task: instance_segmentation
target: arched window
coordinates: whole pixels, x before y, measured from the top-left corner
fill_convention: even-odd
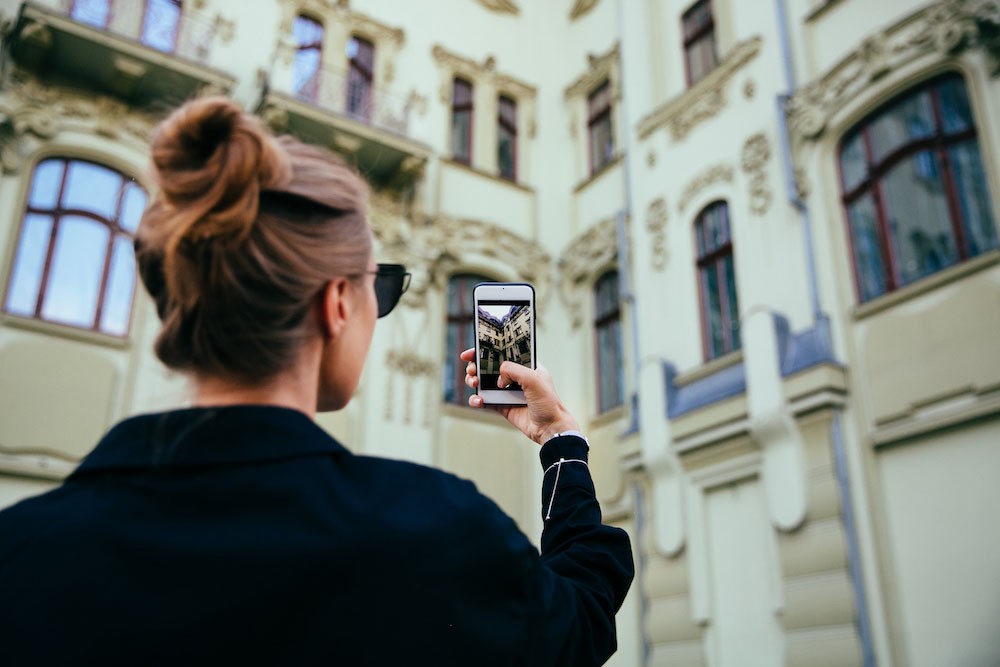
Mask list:
[[[324,29],[323,25],[311,17],[300,15],[295,18],[293,25],[293,36],[296,46],[292,73],[294,95],[313,103],[319,102],[320,83],[322,76],[322,49],[324,38]]]
[[[131,179],[108,167],[83,160],[58,157],[40,161],[34,170],[14,261],[9,277],[3,309],[8,313],[97,331],[116,336],[125,336],[129,331],[135,282],[133,236],[147,202],[146,192]]]
[[[710,360],[741,348],[737,297],[728,205],[720,201],[710,204],[697,215],[695,226],[699,295],[705,360]]]
[[[347,45],[347,54],[349,62],[346,112],[365,121],[371,120],[372,110],[372,94],[374,63],[374,45],[369,41],[357,36],[352,36]]]
[[[474,392],[465,385],[465,366],[457,357],[462,351],[475,346],[475,315],[473,299],[473,290],[477,283],[493,280],[488,277],[476,274],[455,274],[449,281],[447,297],[448,301],[444,375],[444,400],[449,403],[467,405],[468,399]]]
[[[963,78],[951,73],[924,83],[898,96],[854,127],[842,140],[839,157],[842,197],[849,231],[859,300],[865,302],[948,267],[998,247],[997,232],[979,148],[976,127]]]
[[[594,284],[594,326],[595,332],[598,411],[602,413],[623,403],[623,365],[621,335],[621,315],[619,303],[619,276],[617,270],[609,270],[600,276]]]

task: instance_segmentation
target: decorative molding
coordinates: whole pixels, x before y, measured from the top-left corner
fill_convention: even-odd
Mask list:
[[[683,213],[692,199],[709,186],[719,183],[732,183],[734,178],[734,167],[724,164],[717,164],[707,168],[694,177],[684,188],[678,202],[678,212]]]
[[[559,294],[570,315],[571,326],[575,329],[582,325],[583,313],[583,297],[580,287],[584,281],[617,259],[617,242],[616,223],[614,218],[608,218],[595,224],[572,241],[563,253],[557,264]]]
[[[662,197],[651,202],[646,213],[646,228],[650,236],[651,257],[653,270],[660,273],[665,269],[668,256],[666,237],[666,225],[668,218],[668,206]]]
[[[9,77],[0,95],[0,167],[4,173],[15,173],[19,171],[25,159],[34,149],[37,142],[52,139],[61,131],[82,123],[91,131],[105,137],[115,139],[125,137],[134,139],[145,147],[148,143],[158,120],[132,110],[127,105],[109,97],[78,94],[42,85],[37,79],[15,69]]]
[[[490,11],[497,13],[506,13],[516,15],[520,14],[520,7],[512,0],[477,0],[478,3]]]
[[[564,96],[568,101],[575,98],[583,100],[601,84],[606,80],[610,83],[613,101],[619,101],[622,95],[620,81],[620,48],[617,42],[603,54],[587,54],[588,66],[586,71],[565,89]]]
[[[793,135],[800,140],[814,140],[822,135],[833,115],[865,90],[871,82],[888,72],[927,54],[937,54],[941,57],[955,56],[971,49],[980,49],[986,52],[991,64],[991,74],[1000,75],[1000,7],[996,0],[943,0],[910,15],[894,25],[861,41],[853,52],[816,80],[802,87],[785,105]]]
[[[385,420],[394,419],[394,411],[398,403],[403,407],[402,421],[408,425],[412,420],[412,402],[415,384],[421,380],[427,381],[436,378],[439,372],[439,365],[426,357],[421,357],[413,349],[398,349],[387,352],[385,364],[388,371],[386,381]],[[424,407],[422,425],[429,427],[432,410],[431,401],[436,399],[435,392],[426,388],[417,395],[422,394],[426,403]],[[401,401],[396,400],[394,395],[396,375],[403,375],[403,389],[404,395]]]
[[[758,215],[764,215],[769,209],[772,199],[772,194],[767,182],[765,169],[771,154],[769,143],[764,133],[757,133],[746,140],[743,146],[741,158],[741,170],[748,175],[750,183],[749,206],[751,213]]]
[[[581,18],[595,8],[599,1],[600,0],[575,0],[569,15],[570,20],[575,20]]]
[[[756,36],[737,44],[723,59],[715,69],[684,92],[656,109],[640,121],[637,128],[640,138],[645,138],[661,127],[667,127],[673,139],[679,141],[685,138],[697,125],[715,116],[724,109],[727,103],[727,91],[730,80],[760,53],[763,40],[760,36]]]

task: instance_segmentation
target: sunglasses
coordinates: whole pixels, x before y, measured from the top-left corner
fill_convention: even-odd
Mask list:
[[[377,302],[378,318],[382,318],[391,312],[409,287],[411,275],[402,264],[379,264],[377,270],[362,272],[366,275],[375,274],[374,286]]]

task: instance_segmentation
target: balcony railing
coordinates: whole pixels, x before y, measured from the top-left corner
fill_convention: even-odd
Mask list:
[[[349,118],[358,122],[406,136],[408,128],[408,122],[411,103],[408,99],[396,95],[359,77],[350,75],[346,72],[325,68],[316,68],[306,76],[298,76],[304,80],[293,82],[291,93],[295,98],[324,110]]]
[[[204,62],[209,56],[219,28],[218,20],[210,20],[170,0],[148,0],[144,2],[133,0],[62,0],[57,8],[60,13],[76,22],[138,42],[152,49],[197,62]]]

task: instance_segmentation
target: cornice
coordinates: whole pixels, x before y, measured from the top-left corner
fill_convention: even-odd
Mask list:
[[[678,201],[678,211],[683,214],[691,201],[704,190],[712,185],[720,183],[732,183],[734,179],[735,168],[727,164],[715,164],[701,171],[690,181],[686,184]]]
[[[726,94],[729,81],[760,53],[763,39],[758,35],[735,45],[715,69],[680,95],[663,104],[641,120],[637,127],[640,138],[645,138],[661,127],[668,127],[671,135],[675,142],[684,139],[698,124],[717,115],[727,104]]]
[[[497,13],[502,13],[517,15],[520,13],[520,7],[512,0],[476,0],[479,4],[488,10]]]
[[[823,134],[832,116],[882,75],[927,54],[939,54],[942,58],[958,55],[969,49],[980,49],[985,51],[991,62],[991,74],[1000,75],[1000,5],[994,0],[943,0],[913,13],[897,23],[860,41],[854,51],[815,80],[801,87],[787,103],[786,110],[793,135],[800,140],[814,140]]]
[[[584,16],[592,10],[598,4],[599,0],[575,0],[569,15],[570,20],[575,20]]]
[[[564,97],[568,99],[584,97],[590,94],[595,88],[606,80],[611,80],[613,98],[618,101],[622,95],[618,81],[618,70],[620,66],[620,48],[617,42],[603,54],[587,54],[588,66],[586,71],[565,89]]]
[[[607,218],[595,224],[571,241],[557,263],[559,296],[569,312],[571,327],[576,328],[582,324],[584,295],[579,286],[596,273],[616,261],[618,248],[616,222],[614,218]]]

